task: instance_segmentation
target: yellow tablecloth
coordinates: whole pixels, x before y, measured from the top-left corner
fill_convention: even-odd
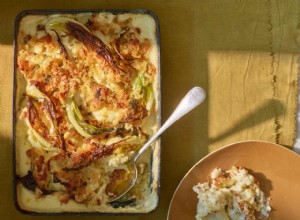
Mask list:
[[[19,12],[26,9],[150,9],[158,15],[161,27],[162,97],[162,117],[164,121],[182,97],[192,86],[201,85],[207,92],[207,100],[199,107],[167,131],[162,138],[161,200],[158,209],[151,214],[141,217],[88,217],[84,219],[166,219],[168,207],[173,193],[180,180],[192,165],[210,151],[229,143],[249,139],[259,139],[279,143],[291,147],[295,137],[297,103],[298,59],[298,29],[300,4],[298,0],[274,1],[248,0],[188,0],[182,1],[170,0],[166,1],[152,0],[71,0],[53,0],[49,1],[35,0],[6,0],[1,2],[0,25],[0,113],[1,117],[0,128],[0,215],[3,220],[48,219],[52,217],[33,217],[22,215],[14,208],[12,196],[12,95],[13,40],[14,18]],[[71,220],[79,217],[54,217],[58,219]]]

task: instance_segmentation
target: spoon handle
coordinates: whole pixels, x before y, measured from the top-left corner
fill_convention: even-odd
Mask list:
[[[136,155],[133,161],[136,162],[137,160],[144,151],[169,127],[175,122],[178,120],[197,106],[203,102],[206,96],[205,91],[200,87],[194,87],[189,91],[181,101],[172,114],[156,133],[139,151]]]

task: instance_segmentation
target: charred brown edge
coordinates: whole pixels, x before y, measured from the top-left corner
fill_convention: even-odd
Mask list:
[[[100,56],[104,58],[108,63],[112,65],[119,70],[124,73],[126,73],[123,69],[119,67],[113,59],[113,57],[109,47],[100,39],[92,34],[84,28],[78,24],[74,22],[70,21],[66,22],[66,28],[69,32],[69,34],[79,41],[83,43],[87,48],[95,52]]]
[[[26,96],[27,102],[28,114],[28,118],[29,122],[34,130],[35,119],[36,121],[37,119],[40,123],[40,127],[41,125],[42,129],[44,129],[48,130],[48,129],[45,124],[44,124],[40,118],[37,110],[32,101],[32,97],[28,96]],[[46,135],[44,134],[40,134],[44,137]]]
[[[44,102],[46,107],[46,109],[50,116],[53,123],[56,134],[56,139],[55,143],[60,149],[64,149],[64,142],[63,138],[58,129],[57,119],[56,114],[56,110],[55,112],[54,106],[51,100],[47,97]],[[26,96],[27,101],[27,105],[29,117],[29,123],[33,126],[35,119],[38,119],[40,122],[43,129],[48,129],[44,123],[42,122],[36,109],[32,101],[33,98],[29,96]],[[43,137],[45,136],[43,135],[42,135]]]
[[[86,30],[78,24],[77,23],[68,21],[67,23],[66,21],[66,27],[69,32],[69,34],[79,41],[86,45],[88,49],[90,49],[94,51],[99,55],[103,57],[107,62],[112,63],[113,63],[112,55],[107,45],[98,38],[90,33],[90,32]]]
[[[63,136],[60,133],[58,127],[57,117],[56,112],[54,105],[50,99],[50,98],[46,97],[48,98],[45,101],[46,109],[50,116],[53,123],[56,134],[58,147],[61,149],[65,149]]]
[[[35,191],[35,190],[37,186],[36,180],[34,178],[33,174],[31,170],[28,170],[28,173],[24,176],[23,177],[17,176],[17,180],[22,183],[24,187],[31,191]]]
[[[57,41],[59,45],[61,52],[66,59],[70,58],[69,57],[68,53],[60,38],[59,34],[54,29],[50,29],[56,34],[57,38]]]

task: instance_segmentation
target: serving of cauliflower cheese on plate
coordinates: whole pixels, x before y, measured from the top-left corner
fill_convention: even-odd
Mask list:
[[[223,170],[219,168],[215,168],[210,175],[209,181],[204,183],[199,183],[192,188],[198,195],[198,199],[196,219],[199,220],[244,220],[267,219],[271,210],[270,203],[270,199],[266,197],[265,193],[260,189],[258,180],[247,171],[249,170],[239,167],[234,166],[228,170]]]

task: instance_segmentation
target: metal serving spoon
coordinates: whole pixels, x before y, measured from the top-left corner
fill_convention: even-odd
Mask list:
[[[206,96],[205,92],[202,88],[198,87],[194,87],[189,91],[181,101],[172,114],[163,125],[157,132],[138,152],[135,156],[129,163],[130,176],[123,182],[121,187],[115,189],[114,195],[117,195],[108,202],[112,202],[117,200],[123,196],[134,186],[137,179],[138,173],[136,165],[138,159],[153,142],[168,128],[175,122],[185,115],[197,106],[203,102]]]

